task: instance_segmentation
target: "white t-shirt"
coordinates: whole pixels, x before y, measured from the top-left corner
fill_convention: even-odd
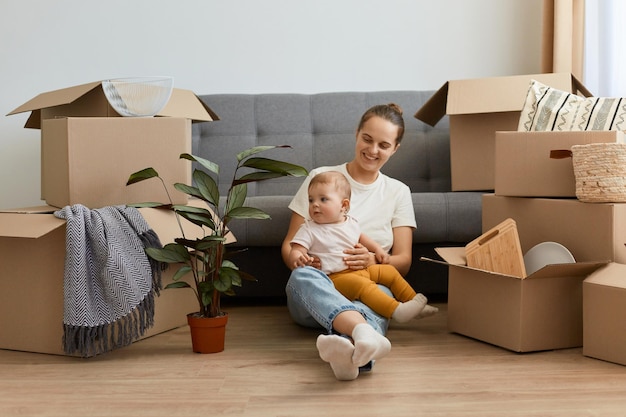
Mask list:
[[[353,218],[349,216],[342,223],[320,224],[308,219],[303,223],[294,236],[292,242],[300,245],[304,247],[310,255],[319,257],[322,267],[324,273],[329,274],[347,269],[347,267],[343,259],[346,255],[342,252],[346,249],[354,247],[359,240],[361,234],[361,230],[357,221]]]
[[[369,236],[382,246],[385,251],[390,251],[393,244],[393,228],[404,226],[416,228],[415,216],[409,187],[397,180],[380,173],[374,183],[365,185],[357,182],[347,173],[346,163],[341,165],[321,167],[312,170],[290,203],[288,208],[308,220],[308,186],[311,178],[320,172],[329,171],[338,171],[344,174],[350,183],[352,191],[349,215],[357,220],[363,233]]]

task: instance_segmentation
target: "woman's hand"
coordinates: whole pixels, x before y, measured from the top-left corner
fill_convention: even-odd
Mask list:
[[[309,266],[321,270],[322,267],[320,258],[316,256],[310,256],[311,261],[310,262]]]
[[[344,257],[344,261],[349,269],[353,270],[357,270],[366,269],[367,267],[376,263],[376,261],[373,253],[370,253],[368,249],[361,244],[357,243],[354,248],[344,250],[344,252],[347,256]]]

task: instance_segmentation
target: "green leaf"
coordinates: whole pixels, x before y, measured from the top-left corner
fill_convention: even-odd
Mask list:
[[[174,185],[175,189],[184,193],[191,196],[198,198],[203,199],[203,198],[198,188],[190,186],[186,184],[182,183],[175,183]]]
[[[223,260],[222,265],[222,267],[227,267],[229,268],[238,270],[239,269],[232,261],[228,260]]]
[[[215,163],[203,158],[186,153],[184,153],[180,155],[180,159],[186,159],[192,161],[198,162],[199,163],[205,168],[211,172],[212,172],[219,175],[219,166]]]
[[[166,245],[162,248],[146,248],[146,254],[151,258],[156,260],[160,262],[173,263],[185,262],[190,259],[190,257],[186,249],[182,246],[175,243],[171,243]]]
[[[140,208],[149,208],[164,207],[169,205],[167,204],[155,202],[144,202],[142,203],[135,203],[126,205],[129,207]]]
[[[219,279],[214,282],[215,289],[220,292],[224,293],[231,289],[235,282],[239,282],[240,284],[241,281],[238,274],[238,271],[234,269],[226,267],[222,267],[219,272]]]
[[[165,289],[185,288],[191,288],[191,287],[187,282],[183,281],[177,281],[179,282],[174,282],[167,285],[166,285]]]
[[[218,236],[206,236],[206,237],[200,240],[198,244],[196,249],[200,251],[205,251],[212,248],[216,247],[217,245],[222,243],[226,240],[224,237]]]
[[[201,239],[192,240],[180,238],[175,239],[176,242],[186,247],[193,249],[197,251],[206,251],[206,250],[216,246],[218,244],[225,241],[225,237],[215,236],[207,236]]]
[[[149,167],[131,174],[126,184],[129,185],[137,183],[145,180],[150,178],[159,177],[158,172],[151,167]]]
[[[234,209],[227,213],[225,217],[233,218],[246,219],[271,219],[270,215],[263,211],[259,209],[251,207],[239,207]]]
[[[198,289],[203,306],[208,306],[212,304],[213,293],[215,290],[213,283],[209,280],[205,281],[201,281],[198,285]]]
[[[215,223],[213,219],[213,214],[209,210],[199,207],[178,205],[171,207],[182,217],[196,225],[201,226],[205,226],[211,229],[211,230],[215,230]]]
[[[276,145],[271,145],[269,146],[259,146],[247,149],[240,153],[236,155],[237,161],[240,162],[246,158],[252,155],[269,150],[277,148],[291,148],[291,146],[287,145],[282,145],[274,146]]]
[[[276,178],[287,176],[281,173],[269,172],[266,171],[262,172],[255,172],[244,175],[238,179],[233,181],[233,185],[239,185],[244,183],[261,181]]]
[[[227,213],[233,209],[243,206],[244,203],[247,196],[247,184],[237,184],[232,187],[229,191],[228,204],[225,209],[226,213]]]
[[[188,273],[192,271],[192,268],[189,266],[185,265],[178,269],[178,270],[174,275],[172,278],[173,281],[177,281],[179,280]]]
[[[199,170],[194,170],[193,175],[193,179],[195,182],[201,195],[201,198],[216,207],[218,206],[219,202],[220,195],[218,187],[214,179],[210,175],[203,171]]]
[[[208,216],[212,215],[211,211],[203,207],[199,207],[186,205],[175,205],[171,207],[178,213],[186,213],[203,214]]]
[[[245,281],[257,282],[257,279],[252,275],[244,271],[239,270],[239,274],[242,279],[247,280]]]
[[[251,158],[245,161],[242,165],[243,166],[271,172],[280,173],[286,176],[305,176],[309,173],[302,167],[294,164],[267,158],[260,158]]]
[[[201,295],[202,303],[204,306],[208,306],[212,304],[212,294],[209,292],[202,292]]]

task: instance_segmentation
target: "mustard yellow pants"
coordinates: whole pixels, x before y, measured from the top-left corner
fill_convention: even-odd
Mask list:
[[[417,295],[410,285],[396,269],[396,268],[388,264],[377,264],[371,266],[364,270],[346,270],[331,274],[330,277],[333,282],[336,289],[347,298],[352,301],[359,300],[384,317],[389,318],[401,302],[405,302],[412,299]],[[391,297],[380,289],[376,284],[381,284],[387,287],[391,290],[393,297]]]

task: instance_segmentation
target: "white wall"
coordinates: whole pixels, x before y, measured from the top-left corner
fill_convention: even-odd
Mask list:
[[[146,75],[172,75],[175,79],[175,87],[190,89],[198,93],[258,93],[436,89],[447,80],[540,72],[541,0],[323,0],[309,1],[287,0],[0,0],[0,112],[0,208],[39,205],[40,171],[39,131],[22,128],[28,115],[3,116],[41,92],[107,78]]]

